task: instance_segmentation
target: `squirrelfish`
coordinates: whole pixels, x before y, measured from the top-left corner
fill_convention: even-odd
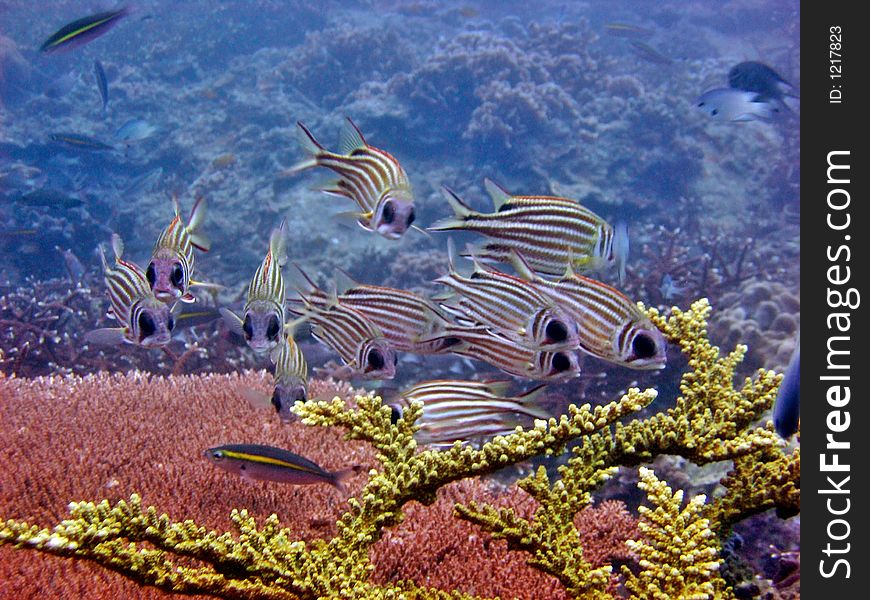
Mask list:
[[[301,456],[280,448],[265,445],[251,444],[232,444],[207,449],[203,455],[217,466],[246,479],[281,482],[296,485],[304,485],[320,483],[326,483],[344,492],[346,491],[345,481],[358,470],[356,467],[332,472],[326,470],[315,463]]]
[[[459,297],[441,305],[455,316],[465,319],[465,324],[481,323],[531,349],[540,350],[551,350],[568,349],[576,346],[578,342],[577,326],[559,306],[547,295],[542,293],[529,283],[517,277],[494,270],[485,269],[475,260],[474,270],[469,277],[460,276],[453,265],[451,252],[450,272],[434,281],[450,286]]]
[[[414,436],[421,443],[439,445],[451,444],[455,441],[472,441],[510,433],[519,425],[529,425],[532,419],[548,420],[551,414],[534,404],[546,386],[539,386],[517,396],[508,396],[507,391],[510,385],[508,381],[483,382],[455,380],[434,380],[420,383],[400,393],[399,398],[390,404],[394,420],[401,418],[405,407],[413,401],[423,402],[423,413],[416,423],[420,427]]]
[[[109,264],[101,246],[100,251],[105,274],[105,280],[111,305],[110,315],[120,323],[121,327],[100,329],[86,333],[85,341],[101,344],[116,344],[124,341],[146,347],[154,347],[166,345],[171,339],[171,333],[174,327],[174,316],[169,306],[159,301],[154,295],[144,273],[136,264],[122,259],[123,244],[119,235],[113,234],[112,243],[115,259],[114,265]]]
[[[568,380],[580,375],[580,365],[576,352],[570,350],[546,351],[530,349],[481,325],[469,326],[449,325],[439,332],[423,338],[420,342],[431,343],[440,342],[442,350],[476,360],[482,361],[511,375],[532,380],[552,382]]]
[[[186,225],[181,221],[181,211],[177,198],[173,197],[175,216],[159,237],[154,247],[151,260],[146,270],[146,276],[157,299],[166,302],[173,302],[180,299],[185,302],[192,302],[196,300],[189,290],[190,286],[200,284],[192,280],[195,256],[193,248],[207,252],[211,244],[206,237],[197,231],[205,217],[206,202],[204,198],[198,198],[192,209]]]
[[[353,215],[359,225],[368,230],[374,231],[389,239],[399,239],[412,224],[415,218],[414,199],[409,179],[398,161],[387,152],[369,145],[356,125],[348,118],[341,135],[339,152],[335,153],[324,148],[301,122],[297,122],[299,143],[310,158],[292,167],[290,171],[294,173],[317,166],[323,166],[336,172],[340,178],[323,192],[348,198],[355,202],[361,211]]]
[[[292,331],[288,330],[285,334],[275,359],[275,369],[274,374],[275,386],[271,402],[282,421],[287,422],[297,419],[291,411],[296,401],[307,401],[308,385],[308,366],[304,355],[294,339]]]
[[[569,265],[577,271],[598,271],[611,264],[617,267],[622,278],[626,261],[627,243],[618,237],[628,235],[624,230],[617,231],[603,219],[574,200],[552,196],[514,196],[487,178],[484,186],[494,202],[495,213],[480,213],[473,210],[449,188],[443,187],[442,191],[455,213],[454,217],[443,219],[428,227],[429,231],[465,230],[477,232],[494,239],[474,248],[470,253],[484,262],[509,262],[511,250],[519,253],[536,272],[559,276]]]
[[[265,353],[276,347],[286,323],[285,300],[286,288],[281,270],[287,259],[286,248],[286,220],[271,233],[269,249],[249,284],[246,302],[242,312],[244,316],[240,317],[228,309],[222,307],[221,312],[230,328],[244,337],[249,346],[257,353]]]
[[[337,302],[332,302],[326,307],[307,306],[302,315],[302,320],[307,320],[311,325],[311,333],[317,340],[333,349],[341,357],[342,361],[360,375],[369,379],[392,379],[396,372],[397,356],[394,349],[378,328],[359,312]]]
[[[547,294],[563,308],[575,324],[579,335],[579,347],[586,352],[601,359],[635,369],[662,369],[666,363],[666,342],[662,334],[636,304],[616,289],[601,282],[574,273],[569,269],[559,281],[551,281],[534,274],[515,252],[512,261],[519,275],[541,292]]]

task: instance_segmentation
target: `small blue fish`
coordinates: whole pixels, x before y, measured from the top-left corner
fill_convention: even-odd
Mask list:
[[[799,339],[789,362],[778,392],[773,411],[774,426],[778,434],[783,438],[787,438],[794,434],[798,428],[800,413],[800,343]]]
[[[273,481],[298,485],[305,485],[319,483],[327,483],[346,493],[345,481],[359,469],[355,467],[333,472],[327,471],[308,459],[276,447],[254,444],[230,444],[209,449],[204,452],[205,457],[218,466],[245,479],[254,480]]]
[[[40,51],[44,53],[51,53],[75,48],[94,40],[107,32],[130,12],[126,6],[115,10],[97,13],[73,21],[62,27],[50,36],[40,47]]]
[[[725,122],[738,122],[755,120],[770,121],[777,110],[772,104],[762,101],[758,93],[727,88],[718,88],[708,91],[701,95],[696,102],[697,107],[716,121]]]
[[[94,61],[94,72],[102,104],[102,111],[104,115],[106,111],[109,99],[107,78],[101,62],[98,59]]]
[[[114,137],[119,141],[126,143],[143,140],[154,134],[158,129],[143,119],[130,119],[121,126],[115,133]]]

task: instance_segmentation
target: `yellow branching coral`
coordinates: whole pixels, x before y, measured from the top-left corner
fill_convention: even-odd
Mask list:
[[[710,529],[710,522],[703,514],[706,499],[704,495],[694,496],[682,509],[683,492],[672,493],[667,484],[657,479],[652,470],[641,467],[639,487],[645,491],[654,508],[640,507],[639,529],[645,536],[640,540],[630,540],[626,543],[638,554],[641,571],[637,576],[625,566],[622,570],[626,579],[625,586],[635,598],[658,600],[706,600],[732,597],[725,583],[719,576],[719,547],[717,535]]]
[[[377,396],[358,396],[352,404],[338,398],[328,402],[297,403],[295,410],[306,425],[344,427],[347,438],[366,441],[376,449],[381,468],[372,470],[359,496],[349,499],[333,539],[302,542],[273,515],[258,526],[245,510],[232,512],[233,533],[210,531],[191,521],[174,522],[151,507],[143,509],[137,495],[116,504],[73,503],[70,518],[50,530],[11,520],[0,525],[0,542],[53,554],[89,559],[147,585],[184,593],[203,593],[236,598],[472,598],[460,593],[435,590],[400,581],[380,586],[371,582],[370,550],[386,529],[401,522],[407,502],[433,503],[437,490],[451,481],[483,475],[539,455],[556,455],[572,444],[572,456],[552,481],[543,468],[517,484],[539,503],[532,518],[522,518],[510,510],[472,504],[456,507],[460,516],[507,540],[511,547],[530,553],[530,564],[557,577],[573,597],[606,598],[612,574],[609,566],[593,568],[584,558],[574,516],[591,502],[591,493],[620,465],[636,465],[662,454],[680,455],[698,464],[731,459],[735,467],[723,481],[727,494],[707,504],[696,498],[679,511],[680,497],[645,472],[641,482],[657,509],[645,512],[645,540],[637,540],[637,551],[647,562],[631,588],[642,597],[654,597],[655,588],[667,594],[669,578],[684,555],[694,566],[679,593],[701,598],[710,589],[727,593],[715,570],[716,532],[724,532],[735,520],[773,506],[790,513],[799,510],[799,449],[785,456],[769,425],[752,426],[773,403],[780,376],[764,370],[735,389],[734,370],[746,350],[742,347],[723,357],[705,336],[709,304],[702,299],[685,312],[675,309],[667,320],[651,308],[649,317],[688,356],[690,369],[683,377],[680,396],[672,408],[645,419],[625,420],[656,399],[657,391],[632,389],[619,400],[602,406],[570,406],[567,414],[492,440],[478,449],[457,443],[445,451],[418,448],[414,435],[423,405],[414,401],[395,425],[388,409]],[[675,557],[654,555],[657,540],[670,539]],[[676,509],[679,523],[656,516]]]

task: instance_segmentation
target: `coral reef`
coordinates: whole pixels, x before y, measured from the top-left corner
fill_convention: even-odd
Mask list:
[[[654,390],[631,390],[618,401],[601,406],[569,407],[568,414],[494,440],[477,449],[458,444],[443,452],[418,448],[413,436],[422,405],[413,402],[396,424],[390,423],[390,412],[376,396],[358,396],[353,404],[343,399],[297,404],[296,410],[306,425],[339,426],[360,450],[373,446],[378,466],[360,454],[356,463],[372,465],[367,481],[348,502],[347,507],[324,538],[307,538],[294,527],[281,527],[279,516],[257,517],[249,509],[231,511],[233,533],[219,533],[193,521],[175,522],[152,507],[144,508],[138,495],[114,503],[71,503],[71,516],[50,531],[23,521],[6,521],[0,531],[2,543],[34,548],[47,553],[85,558],[146,584],[169,590],[237,597],[302,598],[342,595],[357,597],[467,597],[397,580],[379,585],[372,580],[371,551],[388,529],[403,522],[408,503],[434,504],[438,490],[451,482],[484,475],[535,456],[559,454],[569,442],[575,442],[571,457],[552,481],[543,467],[517,484],[539,504],[533,511],[463,498],[457,506],[458,514],[508,542],[509,549],[527,551],[530,565],[557,578],[571,597],[607,598],[612,587],[611,565],[593,565],[583,549],[576,515],[591,503],[591,493],[620,465],[636,465],[662,454],[675,454],[698,464],[732,460],[735,467],[723,481],[727,494],[706,502],[697,498],[681,509],[681,493],[674,494],[649,471],[641,471],[641,484],[657,510],[641,510],[640,538],[628,546],[639,555],[640,574],[622,569],[627,585],[643,596],[651,583],[666,593],[697,593],[697,597],[720,597],[728,593],[715,572],[720,545],[717,536],[746,516],[773,507],[785,515],[799,511],[799,448],[784,454],[770,424],[752,426],[773,401],[781,376],[762,370],[735,389],[734,370],[746,351],[741,345],[725,357],[705,338],[709,304],[698,300],[688,312],[675,309],[667,320],[652,308],[647,314],[672,342],[678,343],[690,362],[674,407],[647,418],[621,422],[657,397]],[[168,382],[165,393],[207,401],[193,387],[197,379],[181,378]],[[182,479],[175,484],[190,500],[179,509],[190,514],[203,509],[204,496]],[[112,395],[111,385],[131,384],[131,380],[116,376],[88,381],[98,396]],[[684,554],[697,557],[696,568],[675,579],[668,573]],[[323,456],[340,456],[345,464],[350,457],[332,441]],[[2,381],[3,389],[40,384],[11,379]],[[157,461],[163,448],[135,448],[153,453]],[[223,404],[233,394],[223,381]],[[70,381],[58,379],[56,385],[74,389]],[[14,395],[0,406],[14,406]],[[317,431],[297,424],[295,431]],[[311,446],[304,446],[308,454],[319,456]],[[306,434],[307,442],[323,436]],[[89,402],[79,390],[78,402]],[[187,463],[177,457],[176,469]]]

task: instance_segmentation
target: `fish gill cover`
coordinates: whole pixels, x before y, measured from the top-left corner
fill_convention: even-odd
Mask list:
[[[677,594],[658,576],[686,556],[699,566],[678,592],[702,595],[799,594],[798,524],[763,511],[775,505],[784,518],[798,509],[799,441],[777,442],[768,410],[794,350],[800,324],[799,249],[799,16],[797,3],[563,3],[387,1],[359,3],[275,2],[176,4],[156,0],[90,11],[68,1],[47,1],[36,19],[25,2],[4,2],[0,55],[0,355],[4,444],[0,462],[11,475],[0,495],[5,542],[82,556],[168,590],[271,597],[314,597],[345,590],[438,597],[435,588],[480,596],[527,597],[540,589],[553,598]],[[625,280],[619,280],[608,232],[552,254],[565,264],[527,273],[514,256],[531,239],[542,256],[566,237],[535,224],[510,222],[518,238],[425,229],[454,215],[441,187],[446,186],[477,214],[499,214],[486,179],[517,196],[534,196],[627,230]],[[350,499],[327,485],[250,484],[210,465],[202,452],[230,444],[266,444],[303,457],[331,472],[362,466],[348,484]],[[417,424],[467,444],[438,453],[412,430],[413,406],[389,422],[386,405],[422,381],[509,381],[487,412],[460,397]],[[448,237],[462,278],[492,272],[513,311],[529,280],[548,291],[520,322],[542,335],[521,335],[498,314],[483,324],[467,295],[435,282],[449,271]],[[258,325],[271,351],[256,355],[246,344],[246,302],[256,269],[268,259],[270,233],[286,219],[286,263],[268,271],[286,279],[287,309]],[[112,234],[124,240],[123,258],[161,281],[157,295],[144,293],[122,306],[127,324],[112,318],[99,247],[113,264]],[[65,569],[4,547],[0,597],[35,593],[37,575]],[[295,168],[310,157],[297,138],[297,121],[349,166],[343,171]],[[583,513],[620,500],[631,533],[595,536]],[[64,585],[110,595],[120,581],[77,566]],[[62,51],[39,52],[48,39],[117,13],[112,22],[71,36]],[[41,531],[21,524],[61,522],[68,502],[106,497],[110,505],[76,504],[64,531]],[[532,390],[546,380],[530,411],[505,411],[503,402]],[[167,235],[175,216],[209,251]],[[213,567],[199,583],[181,574],[191,558]],[[567,314],[601,329],[583,329],[596,343],[580,344]],[[352,121],[365,145],[391,159],[368,160],[346,125]],[[640,506],[656,507],[688,528],[677,532]],[[356,443],[298,422],[346,427]],[[292,368],[275,369],[282,348],[301,351]],[[271,563],[236,558],[266,549],[285,558]],[[660,536],[684,538],[681,548],[654,548]],[[408,177],[399,202],[389,172]],[[294,378],[288,393],[265,371]],[[210,537],[184,520],[233,536]],[[724,543],[732,530],[743,534],[742,547]],[[141,558],[124,550],[127,541],[143,544]],[[313,310],[309,278],[323,294]],[[310,400],[290,412],[286,397]],[[696,105],[712,96],[725,110]],[[639,358],[661,369],[635,370]],[[156,239],[172,241],[159,257]],[[150,592],[127,585],[125,595]]]

